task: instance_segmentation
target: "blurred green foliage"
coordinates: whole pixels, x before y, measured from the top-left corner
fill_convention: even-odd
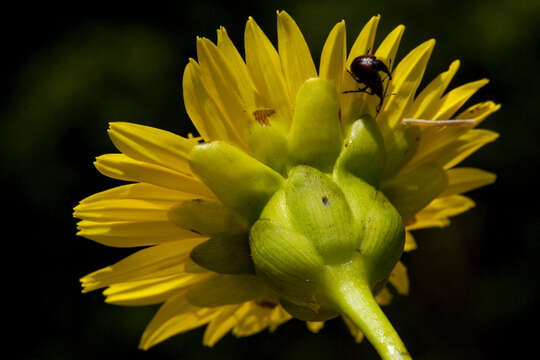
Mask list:
[[[98,292],[81,296],[77,278],[128,255],[127,250],[107,248],[75,236],[75,222],[71,217],[71,208],[83,197],[119,184],[98,174],[92,167],[93,157],[114,150],[105,133],[108,121],[127,121],[155,126],[181,134],[194,131],[185,112],[181,92],[181,76],[189,57],[195,57],[195,35],[205,36],[215,40],[215,29],[224,24],[237,45],[242,48],[244,22],[251,14],[270,37],[275,41],[275,10],[284,9],[293,16],[302,29],[317,62],[326,36],[336,22],[346,19],[349,45],[371,15],[382,13],[377,42],[399,23],[407,26],[398,59],[418,44],[434,36],[438,42],[425,76],[427,82],[459,57],[463,64],[452,86],[488,76],[492,82],[474,97],[475,102],[491,99],[504,106],[484,123],[484,127],[501,133],[501,138],[466,161],[466,165],[479,167],[499,174],[498,183],[470,194],[478,206],[455,220],[450,228],[418,231],[419,250],[403,255],[412,281],[410,297],[398,297],[385,310],[416,359],[485,359],[529,357],[534,347],[522,346],[535,340],[534,333],[522,331],[538,314],[537,305],[540,293],[536,257],[539,252],[540,215],[535,205],[539,124],[536,113],[540,99],[538,88],[540,81],[540,2],[521,0],[433,2],[425,0],[397,1],[287,1],[239,3],[202,0],[187,4],[154,5],[144,8],[104,6],[108,15],[60,14],[67,9],[48,5],[30,14],[23,11],[5,24],[11,48],[8,53],[0,122],[2,179],[7,207],[7,253],[18,263],[6,277],[14,308],[11,333],[26,340],[18,358],[47,359],[145,358],[160,359],[220,359],[224,358],[293,359],[377,359],[376,354],[367,343],[355,345],[341,321],[330,321],[318,336],[309,333],[301,322],[291,321],[275,331],[240,340],[229,335],[212,349],[201,346],[202,329],[173,338],[146,353],[136,349],[138,340],[156,308],[123,308],[104,304]]]

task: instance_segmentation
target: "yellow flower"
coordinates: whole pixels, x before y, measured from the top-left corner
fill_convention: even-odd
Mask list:
[[[273,237],[267,232],[257,235],[262,210],[268,216],[281,217],[272,204],[295,168],[315,168],[329,175],[340,166],[374,187],[388,199],[405,225],[404,251],[414,250],[417,246],[409,230],[449,225],[449,218],[474,207],[474,202],[460,193],[492,183],[496,176],[480,169],[454,167],[482,146],[496,139],[497,133],[474,128],[500,106],[490,101],[476,104],[455,115],[464,104],[488,80],[478,80],[445,92],[460,64],[455,61],[421,91],[417,91],[435,43],[431,39],[413,49],[400,63],[394,60],[405,27],[400,25],[387,36],[373,54],[391,70],[392,79],[378,72],[385,90],[381,108],[378,112],[379,97],[365,92],[346,93],[365,86],[350,74],[350,64],[356,57],[368,54],[372,50],[379,16],[374,16],[361,31],[347,57],[345,23],[341,21],[331,31],[323,48],[318,73],[302,34],[293,19],[286,12],[278,12],[278,47],[277,51],[252,18],[247,21],[245,33],[245,62],[222,27],[218,31],[217,45],[205,38],[197,38],[198,62],[191,59],[184,72],[183,83],[184,102],[189,115],[201,138],[183,137],[150,127],[125,123],[110,123],[109,137],[121,153],[99,156],[94,165],[104,175],[131,183],[93,195],[81,201],[73,215],[80,219],[78,235],[112,247],[146,247],[115,264],[81,278],[83,293],[105,287],[106,302],[121,305],[163,304],[143,334],[139,347],[146,349],[176,334],[207,324],[203,344],[211,346],[230,331],[237,336],[248,336],[266,329],[273,330],[296,315],[295,304],[283,305],[296,295],[283,295],[261,260],[259,238]],[[409,286],[406,267],[398,260],[403,248],[402,235],[395,234],[395,243],[401,248],[393,255],[391,275],[384,275],[397,293],[407,295]],[[382,282],[375,287],[377,302],[387,305],[394,293]],[[364,335],[348,314],[344,319],[354,337],[360,341]],[[324,319],[315,318],[306,325],[314,333],[322,328]],[[376,134],[368,139],[361,131],[374,125]],[[322,204],[335,200],[322,196]]]

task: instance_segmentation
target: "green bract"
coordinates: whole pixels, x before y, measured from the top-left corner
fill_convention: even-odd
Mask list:
[[[280,140],[273,146],[257,147],[256,153],[250,155],[227,143],[216,141],[196,146],[190,154],[191,168],[212,190],[228,210],[217,207],[210,203],[183,204],[173,210],[173,215],[182,215],[187,222],[198,224],[213,238],[194,249],[190,257],[199,265],[223,274],[252,274],[273,291],[283,307],[293,316],[306,321],[321,321],[343,314],[355,322],[376,347],[384,348],[387,340],[398,352],[405,353],[404,347],[374,300],[373,294],[382,288],[402,253],[405,237],[402,217],[380,189],[383,172],[394,172],[400,164],[387,164],[385,142],[374,119],[368,115],[359,118],[345,129],[341,127],[338,94],[332,82],[316,78],[305,81],[298,92],[292,125],[288,131],[261,125],[261,130],[254,129],[252,141],[267,133]],[[197,207],[212,208],[226,223],[206,229],[204,220],[197,217]],[[400,131],[395,140],[392,151],[398,151],[410,138],[410,134]],[[426,169],[427,181],[441,177],[436,170]],[[433,191],[440,191],[439,181],[432,184]],[[246,275],[247,283],[253,283],[253,275]],[[218,286],[218,280],[213,280],[208,286]],[[384,186],[391,192],[392,184],[388,183]],[[388,334],[381,338],[380,333],[387,330]],[[241,222],[240,217],[246,219],[248,226]],[[417,208],[403,210],[408,214]],[[278,161],[265,161],[274,156]],[[257,160],[263,160],[274,169]]]

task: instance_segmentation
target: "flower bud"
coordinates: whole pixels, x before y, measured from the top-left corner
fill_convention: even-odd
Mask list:
[[[282,189],[273,196],[252,228],[250,234],[250,247],[257,274],[263,276],[284,300],[286,308],[295,310],[295,306],[307,311],[311,321],[315,321],[317,312],[323,311],[323,319],[330,313],[337,315],[341,310],[327,297],[335,285],[326,283],[327,273],[344,265],[357,270],[350,273],[371,288],[386,280],[400,256],[404,241],[404,231],[400,216],[383,194],[370,185],[355,177],[342,175],[334,178],[314,168],[306,166],[298,166],[289,171],[289,176]]]

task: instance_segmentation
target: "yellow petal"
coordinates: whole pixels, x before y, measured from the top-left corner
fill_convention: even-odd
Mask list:
[[[434,120],[444,119],[448,119],[452,118],[456,111],[477,91],[482,87],[486,85],[489,81],[487,79],[483,79],[477,81],[468,83],[452,90],[447,94],[439,101],[437,105],[438,109],[437,113],[433,117]]]
[[[417,249],[417,245],[415,240],[412,234],[408,231],[406,231],[406,233],[404,249],[405,252],[411,251]]]
[[[260,281],[260,279],[253,275],[230,275],[216,274],[201,282],[193,286],[188,290],[187,297],[192,304],[202,307],[215,307],[219,306],[243,303],[262,296],[266,290],[264,283]]]
[[[274,307],[274,309],[270,312],[269,317],[269,330],[270,332],[274,332],[280,325],[289,320],[293,317],[287,312],[279,305],[278,305]]]
[[[426,164],[435,164],[438,166],[442,166],[446,169],[453,167],[480,148],[488,143],[493,142],[499,135],[492,131],[481,129],[475,129],[471,130],[467,127],[454,127],[450,126],[429,132],[429,137],[419,148],[417,153],[401,172],[409,172],[413,168]],[[435,129],[437,128],[431,127],[427,129]],[[426,135],[425,131],[422,136]],[[439,135],[437,139],[437,132]]]
[[[212,347],[235,326],[236,326],[240,318],[242,318],[249,308],[249,303],[245,303],[240,305],[231,305],[222,307],[219,315],[210,322],[205,331],[203,339],[203,344],[206,346]]]
[[[446,172],[439,167],[435,166],[424,166],[401,176],[392,178],[381,185],[381,189],[398,211],[405,221],[409,219],[443,192],[447,185],[447,177]]]
[[[384,103],[383,107],[377,118],[380,123],[391,129],[401,121],[408,105],[412,102],[415,93],[422,79],[428,61],[430,57],[436,41],[432,39],[423,43],[409,53],[397,66],[393,73],[393,77],[388,87],[388,98]]]
[[[312,332],[314,333],[318,333],[324,326],[325,322],[323,321],[307,321],[306,324],[307,328]]]
[[[345,21],[343,20],[335,25],[327,38],[322,51],[320,60],[319,77],[325,79],[332,81],[337,89],[341,89],[341,84],[345,70],[346,54],[346,34]]]
[[[249,127],[250,117],[247,111],[247,107],[243,100],[239,83],[240,79],[235,76],[235,72],[231,69],[218,47],[209,40],[204,38],[197,38],[197,54],[201,70],[212,83],[211,86],[217,90],[214,98],[217,103],[235,136],[245,146],[246,142],[245,138]]]
[[[108,200],[94,201],[81,204],[74,208],[74,217],[85,220],[102,221],[106,222],[113,221],[167,221],[168,217],[167,213],[171,207],[177,204],[173,201],[121,199]]]
[[[456,119],[473,119],[476,125],[480,123],[488,116],[492,113],[500,109],[501,105],[490,101],[480,103],[476,104],[468,108],[456,116]]]
[[[128,123],[115,122],[110,124],[108,133],[112,141],[119,150],[126,155],[136,160],[151,163],[172,169],[187,174],[191,174],[188,162],[187,157],[192,147],[197,144],[197,140],[187,139],[166,131],[151,127]]]
[[[278,38],[278,49],[284,75],[286,81],[288,85],[291,96],[291,101],[294,107],[296,95],[301,85],[309,78],[317,77],[317,73],[307,44],[302,34],[295,21],[284,11],[277,11],[278,24],[277,28]]]
[[[229,67],[234,74],[239,92],[249,114],[252,114],[254,110],[264,107],[262,100],[256,90],[255,85],[249,73],[247,66],[239,52],[230,39],[224,27],[221,27],[217,32],[217,45],[223,56],[229,65]]]
[[[279,121],[283,128],[288,128],[292,118],[292,107],[291,96],[282,71],[279,55],[267,37],[251,17],[247,21],[245,32],[245,40],[246,62],[252,78],[258,90],[267,103],[267,107],[276,111],[276,121]]]
[[[201,308],[191,305],[183,294],[181,294],[171,298],[164,304],[161,307],[147,327],[142,336],[139,347],[145,350],[159,343],[176,334],[204,325],[220,314],[220,308]]]
[[[400,25],[389,34],[386,37],[382,42],[375,53],[375,55],[378,59],[383,61],[388,68],[390,72],[392,72],[392,68],[396,59],[396,55],[398,50],[401,39],[406,26]],[[368,96],[366,99],[367,105],[366,105],[370,113],[374,114],[379,103],[379,99],[374,96]],[[386,75],[382,78],[383,82],[383,89],[386,89],[388,84],[389,79]]]
[[[459,68],[460,64],[459,60],[455,60],[451,64],[448,70],[440,74],[425,87],[415,99],[413,103],[406,112],[405,117],[424,119],[432,119],[433,117],[439,109],[439,100],[453,78]]]
[[[361,31],[352,47],[346,62],[347,69],[351,67],[349,66],[356,57],[364,55],[373,50],[373,45],[377,27],[380,19],[380,15],[373,16]],[[365,114],[366,104],[365,100],[368,95],[363,93],[351,93],[347,94],[342,94],[341,97],[342,122],[344,126],[344,130],[353,121]],[[358,84],[352,76],[348,72],[344,72],[343,75],[342,87],[340,93],[347,91],[358,89]]]
[[[179,227],[186,229],[194,230],[205,235],[215,235],[227,233],[240,233],[247,232],[249,228],[245,219],[229,208],[217,201],[194,200],[187,200],[176,204],[171,209],[168,215],[170,220]]]
[[[240,318],[238,323],[233,329],[233,334],[238,337],[243,337],[252,335],[261,331],[268,327],[269,323],[269,315],[273,309],[265,307],[259,306],[254,302],[250,302],[250,308],[246,312],[242,318]]]
[[[366,25],[365,25],[356,39],[350,51],[349,55],[347,59],[347,65],[349,66],[356,57],[368,54],[369,53],[373,53],[374,45],[373,45],[379,21],[380,21],[380,15],[376,15],[371,18]]]
[[[480,129],[470,131],[458,138],[456,142],[445,148],[437,162],[444,166],[445,170],[453,167],[469,156],[480,148],[488,143],[495,141],[499,136],[498,134],[492,131]]]
[[[448,185],[444,192],[440,196],[446,196],[456,194],[460,194],[492,183],[496,180],[496,175],[486,171],[474,168],[454,168],[447,171],[448,179]]]
[[[467,133],[474,126],[474,122],[458,123],[455,125],[441,124],[435,121],[427,120],[422,125],[430,124],[427,126],[417,126],[420,130],[420,140],[416,152],[412,158],[401,171],[402,173],[407,172],[414,168],[433,160],[435,155],[441,153],[447,147],[452,145],[461,136]]]
[[[204,184],[194,177],[183,174],[161,166],[135,160],[123,154],[106,154],[96,158],[95,166],[100,172],[106,176],[120,180],[149,183],[155,185],[179,191],[211,196],[211,192]]]
[[[344,317],[341,318],[345,321],[344,322],[348,328],[356,343],[360,343],[363,339],[364,335],[358,327],[351,322],[348,318]]]
[[[77,223],[79,231],[77,235],[82,236],[105,245],[115,247],[135,247],[153,245],[165,242],[177,240],[198,238],[198,235],[189,230],[179,228],[171,222],[167,221],[157,222],[127,221],[105,222],[100,222],[84,220]]]
[[[389,279],[389,281],[397,291],[400,295],[407,295],[409,292],[409,279],[407,273],[407,269],[404,264],[400,261],[398,261],[391,273]]]
[[[202,239],[186,239],[147,248],[140,250],[133,254],[112,265],[96,271],[87,275],[80,280],[83,288],[83,292],[87,292],[116,283],[143,280],[165,275],[163,270],[185,264],[186,257],[192,249],[203,241]]]
[[[205,279],[209,275],[203,274],[180,273],[178,274],[130,282],[118,283],[112,285],[102,292],[106,297],[105,302],[116,305],[131,306],[143,306],[157,304],[165,301],[191,285],[195,284]]]
[[[417,229],[433,227],[443,227],[449,225],[450,222],[448,218],[463,213],[476,205],[471,199],[461,195],[452,195],[450,196],[441,197],[434,200],[426,207],[416,214],[413,221],[406,225],[406,229],[408,231]]]
[[[183,92],[185,108],[191,120],[203,138],[208,141],[217,140],[223,140],[233,144],[242,145],[222,113],[222,111],[216,103],[211,94],[210,90],[206,88],[203,82],[203,75],[199,66],[194,60],[191,59],[185,69],[183,79]]]
[[[92,195],[82,200],[79,204],[87,204],[98,201],[107,200],[130,199],[137,200],[160,201],[180,201],[190,199],[196,199],[201,197],[201,194],[192,194],[185,192],[181,192],[160,187],[144,183],[136,183],[115,187]]]
[[[401,39],[405,29],[405,25],[399,25],[390,33],[386,37],[382,42],[375,53],[375,55],[378,59],[382,59],[385,63],[390,71],[391,71],[395,61],[396,54],[398,50]]]
[[[376,302],[380,305],[384,306],[390,304],[394,296],[387,286],[384,286],[377,294],[375,297]]]

